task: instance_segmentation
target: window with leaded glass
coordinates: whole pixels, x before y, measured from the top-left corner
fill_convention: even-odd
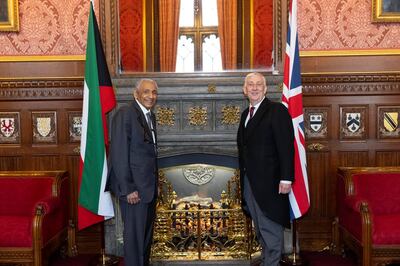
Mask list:
[[[222,70],[222,64],[220,46],[220,41],[218,35],[218,23],[217,0],[182,0],[180,4],[179,33],[177,56],[176,71],[179,72],[205,71],[209,72],[220,71]]]

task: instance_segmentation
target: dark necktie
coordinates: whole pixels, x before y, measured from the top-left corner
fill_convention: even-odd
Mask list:
[[[249,120],[252,119],[252,118],[254,114],[255,107],[253,106],[251,107],[250,108],[250,115]]]
[[[153,127],[152,122],[151,113],[149,112],[146,113],[148,128],[149,126],[150,131],[153,131]]]
[[[147,123],[149,128],[151,132],[152,138],[153,140],[155,153],[157,154],[157,145],[156,140],[155,131],[153,127],[152,116],[151,117],[151,112],[147,112],[146,115],[147,119]]]

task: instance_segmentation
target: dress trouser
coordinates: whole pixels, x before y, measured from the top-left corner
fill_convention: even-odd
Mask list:
[[[266,217],[264,213],[262,212],[254,198],[247,176],[244,176],[244,197],[256,230],[257,237],[262,247],[264,260],[263,266],[275,266],[279,265],[283,248],[283,226],[273,221]]]
[[[126,200],[126,196],[125,199],[120,198],[120,204],[121,214],[124,225],[124,231],[123,235],[124,245],[124,266],[145,266],[149,265],[151,245],[152,241],[153,228],[155,217],[155,200],[149,203],[129,204]]]

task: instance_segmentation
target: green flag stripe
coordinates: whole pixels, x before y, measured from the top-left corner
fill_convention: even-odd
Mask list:
[[[93,10],[91,7],[91,12],[89,18],[89,25],[86,56],[85,73],[85,82],[89,91],[88,114],[87,124],[86,147],[82,177],[82,179],[79,202],[82,206],[95,213],[98,213],[99,198],[104,162],[105,150],[104,137],[99,85],[98,70],[96,51],[96,44],[94,35]]]

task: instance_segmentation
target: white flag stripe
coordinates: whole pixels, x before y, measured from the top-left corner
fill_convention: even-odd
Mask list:
[[[289,97],[292,97],[297,95],[302,94],[302,86],[301,86],[294,88],[290,90],[288,94],[289,94]]]
[[[88,118],[89,98],[89,89],[85,79],[84,86],[83,104],[82,111],[82,122],[81,131],[82,129],[81,135],[81,139],[80,150],[81,158],[82,162],[84,162],[85,156],[86,146],[87,134]]]
[[[301,215],[301,213],[296,200],[295,196],[293,192],[293,190],[291,190],[291,192],[289,194],[289,199],[292,211],[293,211],[295,217],[300,217]]]
[[[98,214],[106,217],[107,220],[107,218],[111,218],[114,216],[114,212],[112,200],[111,195],[109,191],[107,192],[104,191],[105,189],[107,178],[108,169],[106,155],[104,154],[103,170],[101,184],[99,194],[99,207]]]

